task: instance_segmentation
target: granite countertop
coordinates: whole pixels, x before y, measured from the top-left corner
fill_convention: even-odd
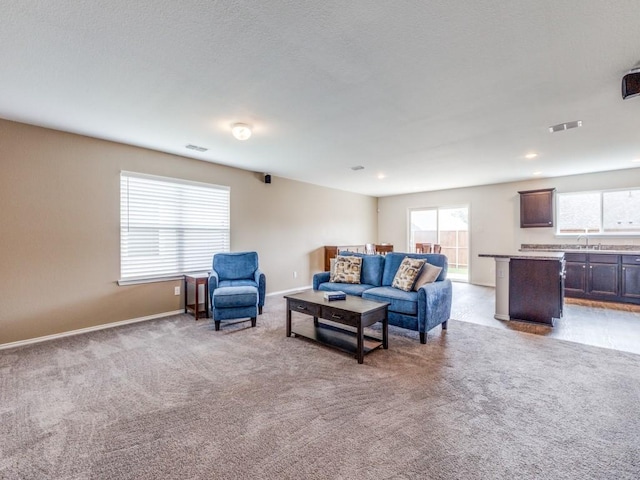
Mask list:
[[[564,252],[542,251],[532,251],[524,252],[520,251],[520,252],[509,253],[499,254],[479,254],[479,257],[507,258],[512,259],[524,259],[547,260],[552,260],[556,261],[564,259]]]
[[[640,255],[640,247],[637,245],[605,245],[591,246],[588,248],[580,247],[579,245],[565,244],[560,245],[556,244],[522,244],[519,252],[552,252],[575,253],[587,253],[625,255]]]

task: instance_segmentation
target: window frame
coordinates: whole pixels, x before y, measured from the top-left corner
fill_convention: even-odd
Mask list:
[[[126,285],[182,279],[186,273],[210,271],[213,254],[230,251],[230,187],[226,186],[122,170],[120,174],[120,264],[118,285]],[[211,251],[204,251],[211,246]]]
[[[640,232],[636,231],[618,232],[604,231],[605,219],[605,208],[604,195],[608,193],[617,192],[635,192],[640,196],[640,187],[628,187],[624,188],[597,190],[578,191],[566,192],[556,192],[557,197],[555,204],[556,226],[555,235],[559,237],[570,237],[578,235],[584,235],[604,237],[640,237]],[[560,197],[581,194],[587,195],[592,194],[599,194],[599,223],[597,233],[591,230],[585,229],[581,232],[561,232],[561,213],[560,208],[561,204]]]

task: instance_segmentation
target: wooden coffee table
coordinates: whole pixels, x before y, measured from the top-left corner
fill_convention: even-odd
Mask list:
[[[360,297],[347,295],[346,300],[339,300],[329,301],[324,299],[322,291],[309,291],[284,296],[287,300],[286,336],[290,337],[292,333],[318,342],[349,353],[354,353],[359,364],[363,363],[364,355],[379,347],[388,349],[388,326],[387,309],[388,303],[366,300]],[[378,322],[382,322],[382,338],[364,334],[364,329]],[[304,322],[298,321],[292,327],[292,312],[298,312],[313,317],[313,321]],[[320,323],[319,319],[328,320]]]

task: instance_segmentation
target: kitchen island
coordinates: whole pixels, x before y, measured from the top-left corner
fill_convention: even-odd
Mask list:
[[[491,257],[495,259],[496,265],[496,308],[494,318],[501,320],[517,320],[541,323],[553,326],[556,319],[562,317],[564,298],[564,252],[518,252],[511,254],[480,254],[479,257]]]

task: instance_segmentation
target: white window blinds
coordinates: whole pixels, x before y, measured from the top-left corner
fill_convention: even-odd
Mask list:
[[[227,187],[121,171],[121,281],[156,279],[169,277],[186,273],[210,270],[213,254],[220,252],[228,252],[230,248],[230,189]]]

